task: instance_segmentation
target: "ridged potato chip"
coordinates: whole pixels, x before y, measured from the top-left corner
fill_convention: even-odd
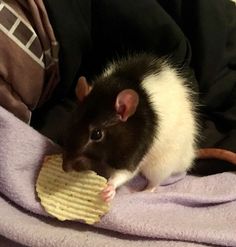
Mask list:
[[[108,212],[109,208],[109,204],[103,201],[100,194],[103,189],[107,186],[107,181],[105,178],[98,175],[92,171],[80,172],[72,171],[67,173],[62,170],[62,155],[52,155],[46,157],[38,177],[36,184],[36,190],[42,206],[44,207],[45,211],[62,221],[67,220],[82,220],[88,224],[93,224],[99,221],[101,216]]]

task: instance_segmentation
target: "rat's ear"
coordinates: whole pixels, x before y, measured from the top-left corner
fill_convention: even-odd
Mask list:
[[[135,91],[131,89],[126,89],[122,91],[117,95],[115,106],[116,111],[119,116],[120,120],[125,122],[128,118],[134,114],[138,105],[139,101],[139,97],[136,91]]]
[[[81,76],[78,80],[75,91],[77,98],[80,101],[78,102],[83,102],[84,98],[91,92],[92,88],[93,87],[89,85],[85,77]]]

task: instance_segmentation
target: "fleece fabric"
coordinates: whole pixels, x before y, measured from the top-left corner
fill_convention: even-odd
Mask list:
[[[48,216],[40,205],[35,192],[35,183],[44,155],[61,152],[59,147],[46,138],[2,108],[0,108],[0,139],[2,143],[0,147],[0,191],[1,195],[0,202],[1,207],[0,214],[0,235],[29,246],[77,246],[91,246],[91,242],[87,239],[91,229],[96,232],[95,228],[105,229],[98,239],[105,242],[110,231],[121,234],[115,238],[108,238],[115,243],[108,242],[108,246],[116,246],[124,240],[130,241],[140,237],[144,238],[138,244],[149,239],[152,245],[153,240],[168,242],[177,241],[190,244],[205,244],[221,246],[236,246],[236,173],[227,172],[204,177],[186,176],[178,176],[159,187],[152,193],[146,191],[140,192],[145,186],[145,179],[137,177],[127,185],[120,188],[115,198],[112,202],[110,211],[93,227],[86,227],[79,222],[61,222]]]

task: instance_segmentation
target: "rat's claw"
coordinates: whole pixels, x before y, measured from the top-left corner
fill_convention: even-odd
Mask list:
[[[157,186],[155,184],[155,186],[150,183],[149,183],[144,190],[145,191],[154,193],[152,192],[155,192]]]
[[[108,184],[106,188],[101,192],[102,199],[106,202],[110,202],[114,197],[116,193],[116,191],[113,185],[112,184]]]
[[[155,192],[156,188],[157,187],[154,187],[150,188],[144,190],[152,193]]]

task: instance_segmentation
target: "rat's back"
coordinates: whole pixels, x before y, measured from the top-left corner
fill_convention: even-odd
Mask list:
[[[141,104],[144,106],[137,108],[136,114],[140,111],[144,117],[146,112],[149,111],[146,115],[146,122],[150,122],[153,130],[145,135],[145,139],[150,140],[148,148],[143,157],[137,166],[137,169],[119,183],[120,184],[129,179],[140,170],[146,177],[149,181],[149,188],[151,189],[155,187],[168,177],[175,173],[187,171],[192,165],[195,158],[196,142],[198,134],[196,111],[196,105],[197,105],[191,85],[192,84],[190,71],[186,68],[181,70],[172,64],[165,58],[158,58],[153,55],[144,53],[120,59],[109,65],[102,76],[106,78],[108,83],[118,82],[123,89],[127,87],[132,88],[138,92],[140,100],[143,103],[146,98],[146,104]],[[141,125],[145,128],[145,124]],[[109,86],[105,85],[106,89]],[[102,82],[104,86],[104,80]]]

